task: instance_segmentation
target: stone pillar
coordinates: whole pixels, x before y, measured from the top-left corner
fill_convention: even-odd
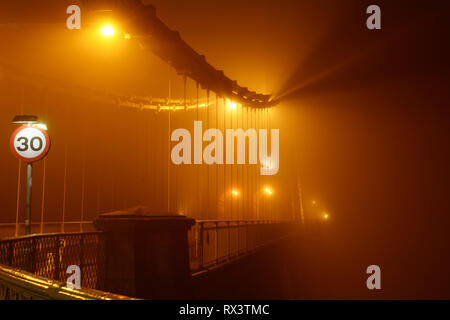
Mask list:
[[[190,278],[189,251],[187,232],[196,220],[180,215],[152,213],[147,207],[136,207],[127,210],[101,214],[94,222],[94,226],[98,230],[105,232],[106,260],[105,283],[104,290],[115,293],[146,299],[171,299],[184,298]]]

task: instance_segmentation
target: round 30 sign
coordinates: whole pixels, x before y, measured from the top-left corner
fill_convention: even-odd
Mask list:
[[[49,150],[50,146],[50,139],[46,131],[38,127],[30,125],[23,125],[15,130],[11,136],[10,141],[10,147],[13,154],[18,158],[23,160],[27,162],[32,162],[37,161],[45,157]]]

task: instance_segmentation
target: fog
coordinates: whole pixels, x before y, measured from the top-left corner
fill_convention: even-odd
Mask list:
[[[183,99],[183,79],[150,52],[142,50],[135,41],[106,41],[89,32],[70,31],[51,25],[0,25],[2,73],[10,76],[0,77],[1,153],[1,222],[14,222],[16,217],[18,161],[10,154],[8,137],[16,125],[9,123],[16,113],[33,113],[46,120],[53,147],[46,159],[45,221],[60,221],[63,209],[66,220],[93,219],[99,213],[143,204],[162,212],[172,211],[201,219],[299,219],[302,198],[306,220],[319,219],[328,211],[330,218],[317,233],[300,238],[304,243],[292,245],[292,262],[289,266],[293,281],[299,288],[285,297],[310,298],[445,298],[450,297],[448,269],[449,185],[448,40],[441,32],[448,26],[440,4],[414,5],[406,1],[379,2],[382,12],[382,30],[369,31],[365,25],[367,1],[244,1],[156,0],[147,2],[155,5],[158,17],[171,28],[180,31],[181,37],[215,67],[251,90],[272,95],[279,103],[269,110],[249,115],[244,107],[231,112],[214,94],[210,93],[211,108],[171,113],[169,126],[169,112],[129,109],[78,97],[73,86],[126,95]],[[195,118],[219,129],[245,127],[280,128],[280,170],[276,176],[259,176],[257,166],[169,166],[170,132],[176,128],[192,128]],[[42,212],[43,164],[36,162],[33,195],[33,221],[40,221]],[[383,275],[382,292],[370,292],[365,288],[366,268],[372,264],[380,265]],[[267,184],[275,191],[270,205],[253,195]],[[196,85],[188,79],[187,96],[192,105],[196,103]],[[226,194],[233,187],[245,192],[242,199],[234,200]],[[12,71],[5,71],[4,65],[28,74],[11,80]],[[21,10],[19,2],[9,15],[1,14],[11,20]],[[73,87],[65,92],[57,89],[68,82]],[[39,74],[53,79],[43,86]],[[203,102],[208,95],[202,88],[198,95]],[[23,220],[23,203],[19,201],[20,220]],[[47,13],[50,17],[57,8],[50,5]],[[28,10],[25,14],[34,17],[38,11]],[[22,161],[22,184],[26,166]],[[24,200],[25,190],[23,186],[19,197]]]

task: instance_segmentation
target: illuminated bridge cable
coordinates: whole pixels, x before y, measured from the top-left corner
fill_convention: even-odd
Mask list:
[[[223,216],[224,218],[228,218],[227,216],[226,207],[227,193],[226,174],[226,165],[223,165],[223,182],[224,186],[223,193]],[[226,132],[226,103],[225,98],[222,99],[223,115],[223,132]]]
[[[246,215],[245,219],[248,219],[250,215],[249,205],[250,203],[251,198],[250,197],[251,193],[249,182],[249,166],[247,163],[245,173],[246,171],[246,184],[247,188],[246,207]],[[246,107],[246,128],[248,131],[249,127],[249,109],[250,108]],[[248,157],[250,158],[250,154]]]
[[[259,175],[257,175],[258,184],[258,188],[257,191],[259,195],[258,198],[258,214],[260,217],[261,215],[263,219],[265,218],[264,213],[261,207],[261,184],[262,177]],[[256,110],[258,115],[257,120],[257,128],[262,128],[262,116],[261,118],[262,109],[258,109]]]
[[[245,219],[244,216],[244,201],[246,200],[247,192],[247,186],[248,185],[244,184],[244,174],[246,166],[246,161],[244,157],[244,163],[241,167],[240,173],[241,179],[241,185],[243,189],[244,193],[244,194],[240,202],[240,219]],[[242,104],[240,108],[241,114],[241,125],[243,129],[244,127],[246,131],[246,129],[244,125],[244,107]],[[245,140],[244,142],[244,147],[245,145]],[[245,198],[244,196],[245,194]]]
[[[233,178],[234,169],[233,171],[234,166],[231,166],[230,169],[230,183],[232,191],[233,193],[235,188]],[[232,194],[230,197],[230,215],[232,221],[233,219],[233,210],[234,198]],[[234,129],[233,124],[233,109],[231,108],[229,108],[230,112],[230,128]],[[229,105],[231,102],[232,101],[229,101]]]
[[[44,231],[44,221],[45,201],[46,181],[46,166],[47,160],[46,156],[43,160],[43,176],[42,187],[41,208],[41,214],[40,231],[41,235]],[[47,89],[45,92],[44,100],[45,98],[44,107],[45,105],[44,117],[46,118],[48,114],[48,102],[49,98],[48,91]]]
[[[82,141],[83,140],[82,146],[83,144],[82,157],[82,165],[81,186],[81,202],[80,221],[80,231],[83,232],[83,227],[84,215],[85,195],[86,165],[86,132],[88,128],[89,127],[85,125],[85,129],[83,131]],[[85,118],[84,122],[86,125],[87,118]]]
[[[169,29],[156,15],[156,11],[154,6],[142,4],[140,0],[133,0],[123,1],[111,0],[102,1],[99,9],[99,1],[95,0],[84,0],[84,7],[89,11],[104,9],[109,9],[121,16],[124,26],[131,35],[136,39],[141,42],[142,47],[148,48],[156,55],[169,64],[180,73],[185,72],[192,79],[201,84],[203,88],[208,89],[228,99],[257,108],[265,107],[274,105],[275,101],[271,99],[271,95],[259,94],[253,91],[249,91],[246,87],[239,86],[237,82],[225,76],[223,71],[216,69],[207,62],[204,56],[199,54],[180,37],[179,32]]]
[[[216,203],[215,213],[216,219],[218,216],[218,205],[219,199],[218,195],[219,193],[219,188],[218,169],[218,164],[216,160],[215,170],[216,172],[216,197],[215,195]],[[215,96],[215,127],[218,128],[219,128],[218,119],[218,97],[216,93]],[[218,161],[217,152],[217,147],[218,149],[217,140],[216,142],[216,151],[215,149],[216,154],[216,158]]]
[[[196,195],[197,201],[196,205],[197,209],[197,213],[195,214],[199,215],[201,206],[200,205],[199,183],[199,169],[198,164],[196,167],[195,165],[196,171]],[[199,119],[199,84],[200,83],[196,82],[196,121],[200,120]],[[197,155],[194,155],[194,160],[196,156]],[[196,152],[195,149],[194,152]]]
[[[186,92],[187,78],[185,73],[183,76],[183,97],[184,111],[187,111],[186,100]]]
[[[170,163],[171,159],[170,154],[171,134],[171,111],[169,107],[168,114],[168,142],[167,163],[167,211],[170,212],[170,182],[171,174],[170,169],[171,165]],[[168,70],[169,71],[168,78],[169,76],[168,85],[168,95],[169,105],[170,107],[171,97],[171,73],[170,64]]]
[[[17,185],[16,214],[15,233],[15,237],[17,237],[19,233],[19,214],[20,204],[20,200],[21,172],[21,159],[18,159],[18,176]],[[24,91],[24,87],[21,88],[21,92],[20,101],[21,101],[20,106],[20,113],[18,114],[24,114],[24,95],[25,95]]]
[[[206,188],[207,198],[207,209],[206,207],[207,213],[206,211],[207,219],[211,218],[210,217],[210,198],[209,194],[210,180],[209,182],[210,177],[209,166],[206,167],[207,173],[207,184]],[[209,109],[210,111],[209,104],[209,90],[207,90],[207,113],[206,126],[206,130],[210,129],[209,128],[209,116],[210,114]]]
[[[197,105],[189,99],[172,99],[169,106],[167,98],[146,96],[138,96],[114,93],[74,84],[66,80],[54,78],[43,74],[38,74],[26,72],[19,68],[8,65],[0,60],[0,68],[4,78],[21,84],[38,88],[45,86],[53,91],[77,97],[95,102],[117,106],[121,108],[129,108],[141,110],[166,111],[169,110],[176,111],[196,109]],[[199,98],[199,109],[207,107],[206,102]],[[20,114],[24,114],[21,110]]]
[[[65,142],[64,151],[64,166],[63,185],[63,196],[62,213],[62,217],[61,232],[63,232],[65,231],[64,227],[65,221],[66,203],[67,179],[67,164],[68,160],[67,159],[67,155],[68,149],[67,142]]]

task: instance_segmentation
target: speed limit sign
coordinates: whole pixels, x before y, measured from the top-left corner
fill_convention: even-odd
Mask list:
[[[50,140],[48,135],[45,130],[35,126],[29,125],[23,125],[14,131],[10,139],[10,147],[13,154],[17,157],[27,162],[32,162],[37,161],[45,157],[49,150],[50,146]]]

